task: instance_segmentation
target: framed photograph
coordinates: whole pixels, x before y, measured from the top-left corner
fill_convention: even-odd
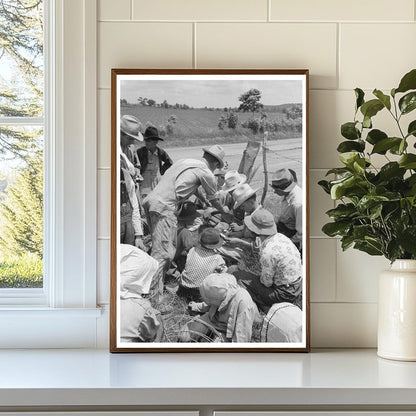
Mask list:
[[[177,70],[113,69],[111,91],[112,103],[111,253],[110,352],[232,352],[309,351],[308,142],[308,70]]]

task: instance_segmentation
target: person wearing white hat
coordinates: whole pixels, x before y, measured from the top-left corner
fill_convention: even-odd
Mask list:
[[[256,194],[260,188],[253,189],[248,183],[243,183],[235,188],[232,194],[234,201],[233,210],[235,217],[244,219],[244,216],[249,215],[259,208]],[[232,223],[230,227],[233,232],[232,235],[235,237],[242,236],[242,232],[244,228],[244,224],[240,225],[236,223]]]
[[[120,260],[119,270],[120,274],[120,342],[151,342],[156,340],[161,337],[163,328],[159,312],[153,309],[148,299],[142,297],[149,293],[152,279],[158,267],[158,262],[142,250],[127,244],[120,244],[119,248]]]
[[[177,213],[179,206],[193,195],[197,194],[200,185],[205,192],[207,199],[214,208],[221,212],[226,219],[231,220],[232,215],[226,212],[216,198],[216,180],[213,172],[224,167],[225,152],[221,146],[215,145],[208,148],[203,148],[203,155],[202,160],[194,159],[181,159],[174,163],[164,174],[157,185],[143,201],[143,205],[147,213],[152,237],[152,256],[158,260],[160,265],[157,277],[159,284],[159,292],[162,293],[164,275],[174,257],[176,251]]]
[[[220,187],[217,193],[217,197],[220,203],[225,206],[231,211],[234,204],[234,200],[232,194],[235,189],[240,185],[246,182],[247,178],[246,175],[242,174],[235,170],[231,170],[225,173],[224,178]]]
[[[120,215],[120,243],[134,245],[138,247],[144,248],[142,240],[143,232],[139,203],[136,191],[137,181],[140,176],[138,167],[134,165],[134,156],[130,146],[144,140],[139,130],[141,125],[139,120],[135,117],[130,115],[123,115],[120,120]]]

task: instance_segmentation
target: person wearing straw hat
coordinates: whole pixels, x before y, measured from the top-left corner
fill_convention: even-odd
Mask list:
[[[191,249],[187,257],[185,268],[181,276],[179,289],[177,295],[184,297],[189,301],[199,300],[200,296],[199,289],[205,277],[214,272],[225,272],[227,269],[225,262],[221,255],[217,253],[216,249],[219,249],[223,244],[223,240],[218,230],[214,228],[204,228],[199,237],[199,244]]]
[[[246,227],[258,238],[259,243],[260,260],[261,272],[260,276],[244,271],[239,271],[235,272],[235,276],[240,280],[240,284],[247,289],[256,304],[265,312],[275,303],[284,302],[290,302],[302,308],[302,264],[299,251],[290,239],[277,231],[273,216],[270,212],[263,208],[259,208],[244,219]]]
[[[120,215],[120,243],[134,245],[137,247],[144,248],[142,240],[143,232],[139,203],[136,192],[137,181],[140,176],[138,168],[134,164],[134,155],[130,147],[144,140],[140,132],[140,122],[136,117],[129,115],[123,115],[120,120]]]
[[[243,217],[250,214],[259,208],[256,194],[260,188],[253,189],[249,184],[245,183],[238,186],[234,189],[233,194],[234,203],[233,207],[233,211],[236,218]],[[232,223],[230,226],[234,237],[242,236],[242,232],[244,228],[244,224],[240,225],[236,223]]]
[[[149,194],[159,182],[160,178],[173,163],[167,152],[159,147],[157,145],[159,141],[163,141],[164,139],[160,137],[157,128],[150,126],[145,130],[143,137],[144,136],[145,145],[137,150],[137,155],[140,162],[140,172],[143,178],[140,188],[141,197],[143,198]]]
[[[223,214],[224,218],[229,220],[233,217],[226,212],[215,196],[216,192],[216,181],[213,173],[216,169],[224,167],[225,152],[221,146],[215,145],[208,148],[203,148],[203,155],[202,160],[194,159],[182,159],[177,161],[167,170],[151,193],[143,200],[143,205],[147,213],[152,239],[152,256],[159,261],[160,267],[156,278],[159,291],[162,292],[164,275],[174,257],[176,251],[177,215],[178,209],[182,203],[198,192],[198,187],[202,187],[210,204]]]
[[[303,213],[302,190],[296,182],[293,173],[288,169],[279,169],[274,174],[270,185],[273,189],[275,194],[282,197],[280,214],[275,219],[278,231],[284,234],[293,241],[300,251],[302,250],[302,237],[303,233],[302,226],[302,221]]]
[[[234,200],[232,196],[232,192],[240,185],[246,182],[247,178],[246,175],[242,174],[235,170],[232,170],[225,173],[223,182],[217,193],[217,197],[220,203],[224,206],[226,206],[231,210],[234,203]]]

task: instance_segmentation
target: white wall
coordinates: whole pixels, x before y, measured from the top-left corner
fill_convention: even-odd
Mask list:
[[[320,230],[326,220],[324,212],[334,205],[316,184],[324,175],[325,170],[338,164],[336,149],[340,137],[339,128],[341,123],[352,120],[354,113],[354,87],[362,87],[369,95],[374,88],[390,90],[409,69],[416,67],[416,47],[415,0],[129,0],[98,0],[98,165],[98,303],[109,304],[110,205],[110,68],[121,68],[310,68],[310,155],[309,159],[311,230],[311,329],[312,347],[376,347],[377,279],[378,272],[387,266],[389,262],[353,251],[342,253],[337,240],[326,238]],[[104,323],[99,344],[106,347],[106,327]],[[388,119],[381,119],[382,126],[388,125]]]

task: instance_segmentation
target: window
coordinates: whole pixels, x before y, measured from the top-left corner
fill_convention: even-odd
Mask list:
[[[17,117],[5,113],[0,114],[1,128],[10,126],[14,129],[27,129],[37,135],[38,145],[43,144],[44,176],[44,246],[43,251],[44,279],[42,288],[4,288],[0,290],[0,347],[12,348],[55,347],[95,347],[102,331],[107,333],[106,324],[96,319],[101,315],[96,305],[96,95],[96,0],[77,1],[69,0],[43,0],[44,22],[44,46],[43,54],[45,112],[35,115],[24,115]],[[0,9],[6,3],[23,5],[33,0],[0,0]]]
[[[44,17],[42,0],[0,0],[0,27],[2,42],[0,46],[0,203],[0,289],[11,288],[44,288],[43,269],[43,169],[45,122],[44,89]]]

